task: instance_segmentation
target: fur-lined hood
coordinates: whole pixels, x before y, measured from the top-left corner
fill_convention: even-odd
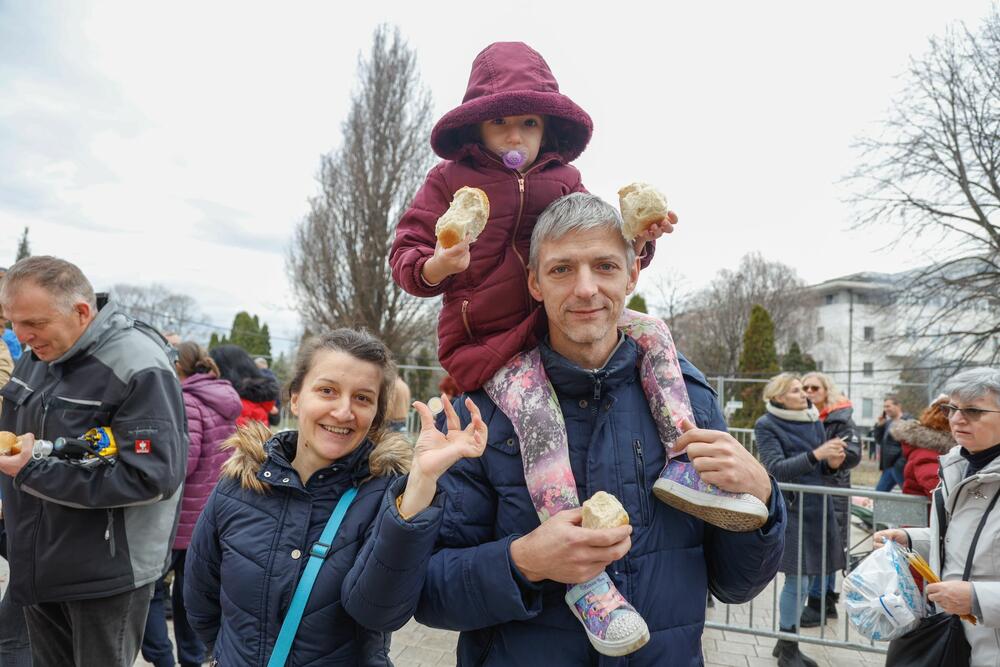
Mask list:
[[[288,431],[274,435],[262,422],[250,421],[238,428],[233,435],[219,446],[224,450],[231,450],[232,454],[222,467],[222,476],[234,479],[245,489],[263,493],[271,486],[262,480],[259,474],[267,458],[277,449],[293,452],[298,432]],[[345,457],[345,463],[351,466],[351,474],[359,478],[356,483],[361,483],[375,477],[407,474],[413,455],[413,447],[402,434],[395,432],[384,432],[378,439],[378,443],[374,444],[369,440],[364,441],[355,452]],[[369,451],[368,457],[362,456],[365,450]]]
[[[932,429],[920,424],[918,420],[909,419],[894,422],[889,429],[892,437],[915,448],[926,449],[942,454],[947,453],[956,444],[950,432],[945,432]]]

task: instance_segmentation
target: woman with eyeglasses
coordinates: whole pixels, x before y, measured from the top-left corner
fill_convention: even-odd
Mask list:
[[[839,438],[828,438],[816,407],[812,405],[798,376],[791,373],[782,373],[770,379],[763,392],[767,413],[758,419],[754,429],[760,461],[778,482],[820,486],[825,484],[824,477],[844,465],[847,457],[845,442]],[[785,546],[780,568],[785,577],[779,600],[779,627],[782,632],[795,633],[807,595],[810,576],[824,576],[846,566],[845,553],[833,504],[820,493],[802,494],[784,491],[787,510]],[[814,667],[817,663],[800,652],[796,641],[782,639],[777,642],[773,652],[780,667]]]
[[[937,511],[931,511],[931,527],[884,530],[874,535],[876,548],[890,540],[912,548],[925,557],[942,581],[926,587],[927,598],[941,611],[952,614],[974,614],[978,624],[961,623],[971,648],[971,667],[1000,665],[1000,507],[993,507],[1000,491],[1000,370],[989,368],[975,368],[958,373],[945,386],[948,399],[941,408],[949,417],[951,433],[958,445],[940,458],[940,493],[947,525],[942,526]],[[973,554],[968,552],[981,523],[982,529]],[[971,570],[967,581],[962,581],[967,562],[971,555]]]
[[[853,407],[850,401],[841,393],[832,379],[824,373],[810,372],[802,377],[803,389],[807,397],[819,412],[819,419],[823,425],[827,440],[841,439],[845,444],[845,459],[840,466],[823,473],[824,485],[841,488],[851,488],[851,470],[859,464],[862,456],[861,442],[853,417]],[[839,595],[836,591],[836,569],[830,569],[828,574],[810,577],[807,604],[801,615],[800,626],[804,628],[816,627],[821,623],[823,615],[821,611],[825,607],[826,620],[838,618],[837,607]],[[832,503],[845,554],[846,562],[850,522],[848,497],[834,496],[828,500]],[[825,583],[826,589],[825,602],[822,588]]]

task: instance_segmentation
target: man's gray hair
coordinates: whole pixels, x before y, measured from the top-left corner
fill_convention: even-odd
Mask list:
[[[67,261],[55,257],[42,255],[29,257],[19,261],[9,268],[0,283],[0,303],[7,303],[12,293],[18,285],[30,282],[48,291],[55,299],[61,308],[67,311],[71,310],[76,303],[87,302],[94,313],[97,309],[96,298],[92,285],[77,266]]]
[[[614,207],[595,195],[587,193],[573,193],[564,196],[551,203],[539,216],[532,233],[529,255],[529,267],[534,271],[538,270],[540,248],[543,242],[564,237],[567,233],[602,228],[612,228],[621,236],[623,224],[620,214]],[[635,250],[633,244],[626,241],[622,235],[622,240],[625,250],[627,267],[631,267],[635,259]]]
[[[951,378],[945,385],[943,392],[952,397],[956,397],[964,403],[969,403],[985,396],[991,395],[995,403],[1000,407],[1000,370],[987,367],[977,367],[962,371]]]

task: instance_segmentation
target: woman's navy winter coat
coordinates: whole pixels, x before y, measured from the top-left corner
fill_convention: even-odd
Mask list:
[[[799,571],[799,533],[801,524],[802,536],[801,575],[827,574],[846,567],[845,554],[832,499],[817,493],[802,494],[786,491],[784,495],[788,515],[784,553],[781,563],[781,572],[796,575]],[[760,461],[777,481],[806,485],[825,486],[825,476],[832,472],[823,461],[811,462],[810,453],[827,440],[824,425],[819,421],[793,421],[768,413],[758,419],[755,425],[755,434]],[[824,524],[826,528],[826,558],[824,572],[823,547]]]
[[[412,615],[423,579],[421,567],[429,558],[439,525],[441,510],[433,506],[404,523],[393,506],[383,512],[387,489],[394,480],[401,486],[404,478],[394,475],[408,464],[410,449],[406,442],[388,454],[366,441],[347,457],[314,474],[304,486],[290,464],[295,452],[297,432],[284,432],[272,438],[255,456],[252,443],[239,443],[195,528],[187,559],[185,595],[189,621],[222,667],[265,666],[312,545],[316,542],[340,496],[351,486],[361,486],[341,525],[314,586],[288,660],[287,665],[389,665],[389,632],[402,626]],[[395,458],[384,475],[370,479],[370,461],[381,455]],[[365,543],[377,520],[382,523],[378,540]],[[268,485],[262,489],[247,488],[249,479]],[[248,438],[244,428],[233,439]]]
[[[776,486],[772,492],[771,519],[764,529],[750,533],[733,533],[714,528],[655,499],[651,486],[665,465],[665,452],[636,374],[637,346],[627,338],[601,371],[585,371],[542,345],[544,367],[557,393],[566,424],[571,465],[581,500],[602,489],[621,499],[633,526],[631,551],[606,570],[624,596],[638,609],[650,628],[649,644],[623,659],[599,656],[589,643],[581,625],[564,600],[567,586],[553,581],[530,583],[520,575],[509,558],[510,542],[540,526],[526,486],[518,440],[510,422],[481,391],[470,394],[490,429],[484,456],[457,462],[439,482],[446,505],[436,554],[431,558],[416,620],[428,625],[462,631],[457,651],[458,665],[542,665],[547,667],[586,665],[702,665],[701,641],[707,589],[726,602],[742,602],[755,596],[774,576],[782,548],[784,510]],[[708,428],[726,428],[713,394],[698,371],[685,363],[682,368],[698,425]],[[464,424],[469,420],[468,411],[459,400],[455,405]]]

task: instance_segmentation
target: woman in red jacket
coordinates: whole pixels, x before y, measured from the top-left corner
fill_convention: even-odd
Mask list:
[[[891,435],[901,443],[906,462],[904,470],[904,481],[902,489],[905,494],[923,495],[929,498],[939,482],[939,458],[956,445],[951,433],[948,416],[941,406],[949,401],[948,396],[941,396],[922,412],[918,420],[905,420],[895,422],[890,429]]]
[[[228,344],[213,348],[209,354],[218,366],[220,377],[233,385],[240,397],[243,408],[236,424],[242,426],[248,421],[258,421],[267,426],[270,412],[278,398],[279,388],[276,381],[261,371],[247,352],[237,345]]]

